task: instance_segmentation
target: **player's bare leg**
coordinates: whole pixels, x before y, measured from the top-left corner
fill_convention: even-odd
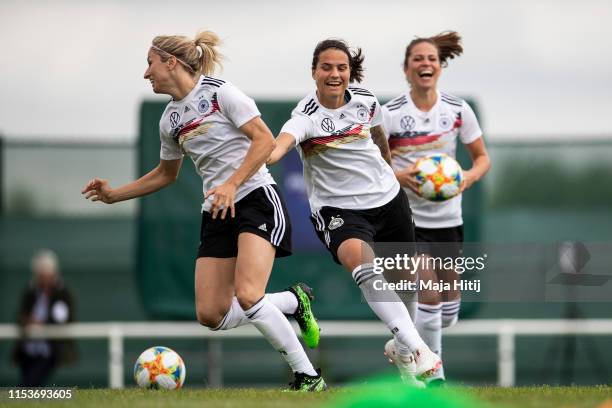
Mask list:
[[[247,232],[239,234],[238,243],[238,256],[236,262],[235,279],[234,284],[238,301],[243,309],[246,316],[251,322],[264,336],[276,350],[280,352],[296,375],[296,388],[303,391],[322,391],[327,387],[321,375],[315,371],[290,324],[284,314],[265,297],[265,290],[273,265],[276,250],[268,241],[257,235]]]
[[[374,255],[370,247],[364,241],[354,238],[350,238],[341,243],[337,252],[337,257],[345,268],[351,272],[353,278],[360,289],[365,299],[372,310],[387,326],[394,336],[394,342],[397,358],[393,359],[405,381],[414,385],[414,376],[428,376],[433,374],[439,366],[439,359],[429,349],[420,337],[414,325],[406,308],[394,291],[381,291],[376,289],[375,283],[379,281],[386,282],[384,276],[373,272],[373,259]],[[414,357],[420,355],[422,357],[419,365]]]

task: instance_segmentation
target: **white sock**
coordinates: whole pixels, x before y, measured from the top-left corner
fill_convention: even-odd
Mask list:
[[[441,322],[442,328],[450,327],[457,323],[460,307],[461,300],[456,300],[454,301],[442,302],[442,313]]]
[[[352,273],[353,278],[361,290],[364,297],[370,307],[380,320],[384,322],[391,331],[395,338],[397,347],[400,354],[404,355],[422,348],[425,344],[419,335],[414,325],[406,308],[399,298],[395,291],[389,290],[377,290],[374,285],[381,288],[386,281],[382,275],[373,273],[373,264],[363,264],[355,268]]]
[[[419,303],[416,324],[417,329],[422,339],[429,347],[432,351],[439,355],[441,351],[441,330],[442,326],[441,321],[441,311],[442,309],[440,304],[432,305]]]
[[[421,337],[428,347],[441,358],[442,356],[442,308],[441,304],[431,305],[419,303],[416,322],[416,326]],[[444,379],[444,373],[442,367],[429,379]]]
[[[296,311],[298,307],[298,301],[296,297],[292,292],[288,291],[285,291],[276,293],[266,294],[266,296],[269,300],[272,303],[283,313],[287,315],[293,315]]]
[[[400,299],[407,309],[411,318],[414,323],[416,320],[418,305],[418,291],[401,291],[397,293]]]
[[[219,325],[211,330],[215,331],[220,330],[227,330],[245,325],[250,323],[240,305],[236,297],[233,297],[229,310]],[[266,297],[284,314],[292,315],[296,311],[298,306],[297,299],[294,294],[288,291],[270,294],[266,294]]]
[[[233,297],[231,305],[229,310],[219,325],[211,330],[215,331],[220,330],[227,330],[241,326],[250,323],[249,319],[247,319],[243,310],[239,304],[237,298]]]
[[[264,336],[277,352],[278,350],[294,372],[299,372],[313,376],[317,375],[298,339],[296,334],[286,318],[282,312],[264,296],[260,301],[244,312],[249,320]]]

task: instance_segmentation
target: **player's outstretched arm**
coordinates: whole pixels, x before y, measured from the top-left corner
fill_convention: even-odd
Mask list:
[[[285,154],[295,146],[295,137],[288,133],[281,133],[276,139],[276,146],[270,155],[266,163],[266,164],[270,165],[274,164],[284,157]]]
[[[88,199],[92,201],[100,201],[107,204],[123,201],[149,194],[159,190],[175,181],[178,176],[181,167],[182,159],[175,160],[161,160],[158,166],[137,180],[114,189],[110,187],[107,179],[95,178],[89,181],[83,189],[81,193]]]

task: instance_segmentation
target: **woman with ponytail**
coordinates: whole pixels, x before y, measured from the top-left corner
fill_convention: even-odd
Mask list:
[[[362,81],[364,57],[360,49],[353,50],[342,40],[328,39],[318,43],[314,50],[311,69],[316,88],[301,100],[282,129],[268,163],[276,163],[292,148],[297,148],[304,166],[304,177],[311,209],[311,221],[319,238],[331,254],[335,262],[342,265],[351,276],[371,309],[395,337],[384,348],[393,347],[396,364],[405,383],[412,386],[421,386],[419,379],[432,375],[441,363],[437,355],[431,351],[419,336],[406,308],[393,290],[385,290],[386,280],[375,268],[372,243],[389,242],[401,242],[413,247],[414,234],[408,200],[393,173],[387,140],[382,124],[381,107],[376,97],[369,90],[350,83]]]
[[[448,61],[463,54],[461,38],[457,32],[447,31],[432,37],[417,37],[407,46],[404,58],[403,69],[410,88],[383,106],[384,122],[388,133],[393,167],[398,180],[408,195],[412,210],[419,252],[432,257],[457,257],[461,255],[463,239],[463,223],[461,209],[461,194],[444,202],[428,201],[418,196],[415,163],[419,158],[437,153],[444,153],[452,157],[456,155],[457,138],[463,143],[472,158],[472,168],[463,171],[464,177],[461,191],[468,189],[490,169],[490,162],[476,116],[468,104],[462,99],[437,89],[437,84],[443,69],[448,65]],[[433,290],[421,290],[418,295],[418,312],[414,299],[404,299],[406,305],[416,319],[416,325],[420,335],[432,350],[441,356],[441,329],[452,325],[457,321],[460,305],[460,291],[454,290],[441,293]],[[419,270],[420,281],[448,282],[452,283],[460,279],[453,269],[433,270]],[[427,380],[430,385],[443,384],[445,380],[443,367]]]
[[[265,290],[275,258],[291,255],[291,227],[283,199],[265,164],[275,145],[274,137],[262,119],[254,101],[229,82],[211,76],[222,59],[218,51],[219,39],[215,33],[205,30],[192,39],[181,36],[159,36],[154,38],[148,52],[145,79],[149,80],[155,93],[172,96],[160,120],[160,165],[135,181],[113,189],[105,179],[93,178],[83,189],[86,198],[110,204],[150,194],[174,182],[178,176],[184,154],[190,157],[203,181],[203,198],[200,240],[195,269],[196,314],[199,322],[213,330],[225,330],[252,323],[289,364],[296,377],[292,389],[302,391],[321,391],[326,389],[325,381],[313,367],[285,315],[292,315],[299,323],[305,342],[312,348],[318,344],[319,330],[310,308],[311,292],[305,284],[294,285],[286,291],[265,296]]]

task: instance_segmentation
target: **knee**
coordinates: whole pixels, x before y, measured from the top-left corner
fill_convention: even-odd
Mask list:
[[[357,267],[366,263],[371,263],[374,255],[370,248],[361,240],[354,238],[349,238],[341,243],[336,251],[336,255],[341,264],[350,272],[351,272]]]
[[[450,302],[442,302],[442,327],[445,328],[450,327],[456,324],[458,320],[459,313],[460,307],[460,301],[454,301]]]
[[[419,290],[418,296],[418,300],[420,304],[436,305],[439,307],[442,302],[442,298],[441,294],[437,291],[427,289]]]
[[[227,311],[217,310],[210,310],[202,308],[196,308],[196,315],[198,322],[202,325],[211,329],[218,327],[227,313]]]
[[[247,286],[242,287],[238,286],[236,288],[236,297],[240,306],[244,310],[248,310],[253,306],[259,301],[260,301],[265,294],[258,290],[254,288]]]

